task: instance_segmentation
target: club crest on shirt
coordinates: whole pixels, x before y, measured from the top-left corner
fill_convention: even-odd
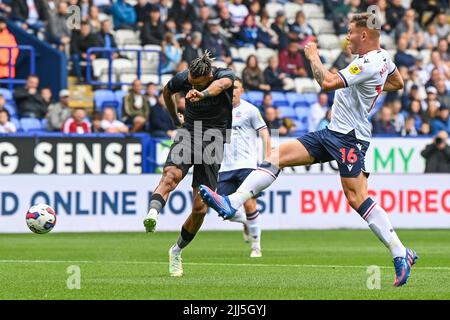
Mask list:
[[[362,70],[361,67],[355,64],[354,64],[349,67],[349,72],[354,75],[355,75],[359,74]]]

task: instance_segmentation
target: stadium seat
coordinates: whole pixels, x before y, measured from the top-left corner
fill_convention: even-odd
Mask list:
[[[124,102],[124,97],[129,93],[126,91],[122,90],[118,90],[114,92],[116,99],[119,105],[119,107],[121,110]]]
[[[278,110],[280,114],[280,118],[285,118],[296,119],[297,117],[297,115],[295,109],[292,108],[288,106],[289,107],[281,107],[281,106],[276,109]]]
[[[8,112],[10,116],[11,117],[17,117],[17,111],[16,107],[12,104],[8,103],[6,103],[4,107],[5,107],[5,108]]]
[[[22,130],[21,124],[19,120],[19,119],[15,117],[11,117],[10,120],[10,122],[14,124],[16,127],[17,132],[23,131]]]
[[[153,50],[160,51],[162,50],[160,45],[148,44],[149,45],[144,45],[143,49],[146,50]]]
[[[265,8],[270,18],[275,18],[276,16],[277,11],[284,11],[284,7],[282,4],[274,2],[270,2],[266,4]]]
[[[116,98],[116,97],[113,91],[104,89],[99,89],[94,92],[94,103],[96,108],[98,109],[102,109],[105,104],[113,103],[111,102],[117,103]]]
[[[137,77],[136,73],[124,73],[119,76],[119,80],[122,84],[123,83],[127,84],[131,86],[132,82],[136,79],[137,79]]]
[[[289,106],[289,102],[286,97],[284,92],[271,91],[270,94],[271,92],[273,106],[278,107],[285,107]]]
[[[92,64],[93,74],[95,78],[99,78],[102,74],[108,73],[109,61],[108,59],[99,58],[94,60],[93,59]]]
[[[334,29],[333,22],[325,19],[309,19],[308,22],[314,30],[316,34],[333,34],[334,36],[335,31]]]
[[[126,44],[140,44],[140,40],[135,31],[121,29],[116,31],[115,32],[114,36],[118,47],[122,47]]]
[[[292,20],[295,19],[295,15],[296,15],[298,11],[302,10],[302,6],[299,4],[291,2],[288,2],[284,4],[284,12],[285,10],[286,17],[288,20]]]
[[[261,104],[263,99],[264,93],[261,91],[256,91],[248,90],[247,93],[248,101],[252,103],[253,104],[257,105],[257,106]]]
[[[20,125],[23,131],[28,132],[38,131],[42,131],[43,130],[41,122],[41,120],[34,118],[23,118],[21,119],[20,120]]]
[[[320,48],[327,49],[331,49],[340,48],[340,44],[339,39],[336,35],[330,34],[320,34],[318,37],[318,43]]]
[[[246,63],[240,62],[235,61],[234,63],[233,61],[233,67],[234,65],[236,75],[241,78],[242,78],[242,72],[246,65],[244,64]]]
[[[268,60],[273,56],[277,55],[277,53],[274,49],[268,48],[258,48],[256,51],[256,56],[259,63],[260,64],[268,64]],[[261,68],[259,69],[263,70],[265,69]]]
[[[164,86],[168,83],[167,82],[171,80],[172,76],[173,75],[167,74],[165,74],[161,76],[161,81],[160,85],[163,86]]]
[[[290,107],[292,108],[296,108],[300,106],[309,106],[309,105],[304,96],[306,95],[304,94],[289,92],[287,93],[286,94],[286,98],[288,101]]]
[[[41,126],[43,130],[47,130],[48,123],[48,119],[47,118],[43,118],[42,120],[41,118]]]
[[[238,61],[241,60],[238,49],[234,47],[230,47],[231,56],[233,60],[233,61],[238,60]]]
[[[309,92],[313,92],[318,93],[321,89],[320,87],[316,81],[308,78],[295,78],[295,87],[297,92],[302,93]]]
[[[152,82],[152,83],[159,84],[159,76],[155,74],[142,74],[141,77],[141,82],[145,85]]]
[[[131,60],[136,60],[137,58],[137,52],[133,51],[122,51],[121,54]],[[126,44],[122,47],[125,49],[140,50],[138,51],[142,50],[142,46],[139,44]],[[141,55],[141,59],[144,59],[144,55]]]
[[[212,64],[212,65],[217,67],[220,68],[226,68],[228,67],[227,63],[226,63],[223,61],[214,61]]]
[[[395,48],[397,47],[394,40],[391,36],[390,36],[386,34],[381,34],[380,41],[381,45],[387,50],[397,49]]]
[[[322,19],[325,17],[323,8],[321,6],[314,4],[308,3],[306,3],[302,5],[302,10],[304,13],[306,18],[309,19],[314,18],[318,18]]]
[[[6,101],[11,101],[13,100],[13,96],[12,92],[8,89],[4,88],[0,88],[0,94],[2,94]]]
[[[256,50],[254,48],[250,47],[241,47],[237,50],[239,51],[239,55],[245,63],[248,57],[249,56],[253,54],[256,55]]]
[[[306,102],[310,105],[311,105],[317,102],[318,100],[318,95],[315,93],[306,93],[303,95]]]
[[[300,108],[296,108],[295,111],[298,121],[296,122],[297,130],[308,130],[308,119],[310,111],[310,108],[304,107],[298,107]]]
[[[115,74],[116,73],[120,74],[123,69],[128,68],[133,68],[133,65],[131,61],[127,59],[123,59],[119,58],[120,59],[114,59],[112,63]]]

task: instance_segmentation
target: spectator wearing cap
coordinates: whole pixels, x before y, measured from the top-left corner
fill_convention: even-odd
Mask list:
[[[289,41],[289,29],[284,11],[278,11],[276,14],[275,20],[272,24],[271,26],[272,30],[274,30],[278,37],[279,47],[279,51],[283,50],[288,47]]]
[[[431,130],[431,134],[436,134],[440,131],[445,131],[449,133],[450,133],[450,126],[449,111],[449,107],[445,105],[440,105],[436,117],[431,120],[430,123]]]
[[[16,125],[15,127],[14,123],[10,122],[10,117],[9,112],[5,109],[0,109],[0,134],[5,133],[15,133],[17,130]]]
[[[305,68],[305,64],[302,56],[299,50],[298,43],[292,42],[288,44],[288,48],[280,52],[279,55],[280,66],[281,70],[289,76],[293,78],[298,77],[306,77],[308,74]]]
[[[397,67],[405,66],[408,68],[414,66],[415,62],[415,57],[410,54],[406,53],[408,42],[407,44],[407,39],[406,37],[402,37],[398,39],[397,47],[397,51],[394,57],[394,61]]]
[[[161,20],[159,8],[152,6],[147,17],[144,21],[144,24],[140,36],[142,46],[150,44],[153,45],[160,45],[164,37],[165,29],[164,31],[164,26]]]
[[[129,29],[133,30],[135,28],[136,18],[136,13],[134,7],[129,4],[124,0],[117,0],[112,6],[112,12],[114,28],[115,30],[122,29]]]
[[[219,19],[210,19],[208,22],[208,30],[203,36],[203,40],[202,45],[203,49],[209,50],[216,59],[224,62],[228,64],[232,64],[232,59],[230,49],[229,50],[230,45],[225,38],[220,32]]]
[[[50,104],[46,117],[48,121],[47,124],[47,131],[60,131],[63,124],[70,117],[72,113],[69,107],[69,91],[66,89],[64,89],[59,92],[59,102]]]
[[[298,11],[296,14],[294,23],[289,25],[289,35],[290,41],[295,41],[299,43],[302,48],[305,44],[315,39],[315,34],[312,26],[307,23],[303,11]]]
[[[90,133],[91,131],[91,127],[90,123],[85,120],[86,116],[86,112],[84,108],[77,108],[72,111],[72,116],[65,120],[61,128],[62,133],[70,134],[81,134]]]
[[[235,0],[234,2],[229,4],[228,7],[229,10],[233,21],[235,25],[241,25],[246,17],[248,16],[249,12],[247,7],[243,2],[243,0]]]
[[[122,119],[125,124],[131,127],[131,132],[139,132],[143,129],[146,122],[149,116],[150,111],[150,107],[149,102],[145,95],[142,92],[142,85],[140,80],[137,79],[132,82],[132,87],[129,94],[124,98],[123,111],[123,115]]]
[[[39,85],[39,78],[34,75],[29,75],[25,86],[16,88],[13,95],[15,101],[18,108],[18,112],[21,118],[36,118],[41,119],[46,116],[47,111],[47,107],[38,89]]]
[[[49,19],[47,26],[47,38],[49,42],[58,45],[60,50],[63,51],[65,50],[66,46],[68,46],[70,42],[71,32],[67,24],[68,4],[62,0],[58,5],[56,10],[50,14]]]
[[[149,14],[150,10],[152,6],[149,2],[148,0],[138,0],[138,1],[134,7],[134,8],[136,15],[136,23],[139,28],[142,28]],[[159,13],[159,9],[155,6],[155,7],[158,11]]]
[[[191,21],[192,25],[195,22],[197,18],[197,13],[196,15],[195,8],[187,1],[189,0],[175,0],[173,3],[172,7],[169,12],[169,16],[176,22],[177,31],[181,31],[181,29],[183,22],[187,20]]]
[[[5,49],[0,49],[0,78],[15,78],[16,73],[16,69],[15,67],[18,55],[19,55],[19,49],[16,48],[11,50]],[[0,17],[0,46],[5,46],[16,47],[17,43],[14,35],[8,30],[5,18]],[[11,52],[11,58],[9,57]]]

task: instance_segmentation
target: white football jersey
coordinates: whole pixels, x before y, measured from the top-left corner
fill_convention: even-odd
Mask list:
[[[246,101],[241,99],[239,105],[233,108],[232,115],[232,129],[230,143],[225,144],[224,153],[224,157],[221,165],[220,172],[224,172],[229,171],[248,168],[249,169],[257,169],[258,147],[258,139],[257,132],[262,129],[266,128],[266,124],[261,115],[258,108]]]
[[[336,90],[332,110],[331,121],[328,127],[331,130],[346,134],[354,129],[357,138],[365,141],[370,141],[371,135],[371,127],[368,116],[378,97],[382,92],[385,83],[388,76],[394,72],[396,68],[389,55],[384,49],[371,51],[355,59],[345,68],[337,72],[345,84],[344,88]]]

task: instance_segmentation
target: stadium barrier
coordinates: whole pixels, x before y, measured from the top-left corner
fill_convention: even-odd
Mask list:
[[[17,63],[13,65],[13,60],[12,58],[13,54],[13,50],[19,50],[17,59],[18,61],[23,60],[25,55],[24,53],[28,53],[29,59],[29,64],[28,62],[29,69],[28,74],[36,74],[36,57],[35,50],[32,46],[26,45],[22,45],[11,47],[13,46],[6,46],[0,45],[0,50],[8,50],[8,77],[0,78],[0,84],[6,84],[9,90],[11,91],[14,89],[14,85],[20,85],[18,84],[24,85],[27,81],[26,77],[22,78],[17,77],[13,76],[12,70],[16,68]]]
[[[142,221],[147,212],[152,190],[159,183],[160,175],[66,175],[11,175],[2,177],[5,182],[0,185],[0,233],[17,232],[29,232],[25,223],[25,214],[30,204],[47,203],[54,207],[58,214],[55,232],[134,231],[144,232]],[[258,207],[261,213],[262,229],[331,229],[344,228],[367,229],[367,224],[349,207],[342,191],[339,177],[334,175],[282,175],[258,200]],[[394,226],[398,228],[450,228],[450,187],[448,183],[448,174],[444,180],[443,175],[389,175],[377,174],[370,177],[370,195],[387,210]],[[158,226],[158,230],[178,231],[191,210],[192,198],[191,178],[188,176],[171,195],[161,215]],[[210,211],[205,221],[203,230],[238,230],[242,225],[221,220],[214,211]]]

